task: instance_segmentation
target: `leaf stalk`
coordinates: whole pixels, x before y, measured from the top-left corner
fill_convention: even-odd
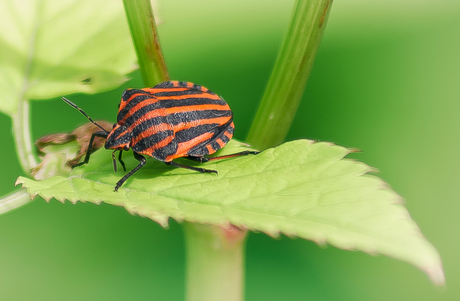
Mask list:
[[[30,116],[29,107],[30,105],[28,100],[18,100],[18,106],[17,111],[12,115],[13,135],[14,136],[16,149],[20,164],[22,168],[27,175],[30,175],[31,169],[35,167],[38,163],[36,158],[32,141],[31,137]]]
[[[32,200],[26,189],[21,189],[23,190],[16,191],[0,199],[0,214],[3,214],[22,206],[32,201]]]

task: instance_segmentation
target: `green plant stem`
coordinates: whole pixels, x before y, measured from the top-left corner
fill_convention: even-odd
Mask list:
[[[186,244],[187,280],[186,296],[188,301],[238,301],[243,300],[244,258],[244,248],[246,235],[246,231],[233,227],[226,229],[216,226],[186,223],[184,224]]]
[[[36,158],[31,137],[30,119],[29,112],[29,101],[25,100],[19,100],[18,105],[17,112],[12,115],[13,135],[15,140],[15,144],[20,164],[25,173],[29,175],[32,168],[38,165]]]
[[[26,204],[32,201],[30,196],[27,191],[28,190],[23,189],[22,190],[16,191],[0,199],[0,214],[2,214],[10,211]]]
[[[333,0],[297,0],[294,7],[291,23],[283,42],[265,92],[247,138],[247,142],[259,149],[264,149],[282,143],[290,127],[303,94],[309,74],[313,64],[314,58],[321,40],[331,5]]]
[[[161,49],[156,29],[156,26],[151,5],[150,0],[123,0],[125,11],[130,29],[138,60],[139,65],[144,83],[146,86],[151,87],[161,82],[169,80],[169,76]]]

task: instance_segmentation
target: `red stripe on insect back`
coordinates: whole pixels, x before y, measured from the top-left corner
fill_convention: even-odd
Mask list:
[[[132,132],[135,128],[141,126],[141,124],[145,123],[150,120],[156,118],[161,117],[165,117],[169,115],[164,109],[157,109],[156,111],[155,109],[155,114],[148,114],[142,118],[138,119],[127,128],[127,132],[128,131]],[[166,129],[171,130],[172,130],[172,128],[170,124],[162,122],[162,123],[154,126],[159,130],[157,131],[163,130],[165,126],[169,127]]]
[[[218,95],[214,94],[204,93],[200,93],[202,94],[189,94],[170,96],[156,96],[157,99],[162,100],[167,100],[171,99],[178,100],[188,99],[199,98],[216,99],[221,99]],[[226,104],[222,106],[226,106],[229,107]],[[170,90],[168,91],[164,91],[166,92],[170,92]]]
[[[141,92],[137,93],[132,94],[128,99],[121,101],[121,102],[118,109],[119,111],[123,109],[128,103],[137,97],[145,95],[145,93]],[[127,91],[131,90],[133,89],[127,89]]]
[[[232,134],[227,131],[223,133],[225,134],[224,135],[230,140],[232,139],[233,135],[234,134]]]
[[[164,92],[179,91],[187,91],[191,89],[184,87],[177,87],[179,88],[172,87],[174,88],[169,87],[167,88],[144,88],[141,90],[149,93],[152,94]]]
[[[161,83],[151,88],[149,87],[147,88],[143,88],[143,90],[148,91],[153,90],[157,90],[166,89],[166,90],[174,88],[183,88],[187,90],[189,89],[188,87],[184,87],[179,84],[179,81],[168,81],[170,82]],[[163,85],[166,83],[172,85],[167,87],[162,88],[158,87]]]
[[[119,139],[123,136],[130,132],[129,130],[126,130],[120,133],[120,134],[115,137],[115,140]]]
[[[138,111],[145,107],[154,103],[158,102],[158,99],[154,98],[149,98],[139,103],[128,111],[124,117],[119,121],[120,124],[124,124],[129,117],[130,117]],[[120,112],[121,110],[123,108],[120,108]]]
[[[152,156],[152,153],[156,152],[154,151],[156,150],[164,147],[168,145],[174,138],[172,135],[171,136],[167,136],[166,138],[161,141],[160,141],[152,146],[145,149],[139,152],[139,153],[147,155]]]
[[[166,116],[160,111],[166,110],[167,114],[182,112],[201,111],[206,110],[229,111],[231,110],[225,103],[224,105],[218,104],[205,104],[207,103],[193,105],[189,106],[174,106],[166,108],[161,108],[161,103],[158,103],[159,108],[151,110],[145,110],[145,115],[149,115]],[[178,104],[180,104],[180,100],[185,99],[195,99],[189,96],[185,97],[179,96],[181,97],[166,97],[150,98],[143,101],[139,103],[128,111],[119,122],[120,124],[124,124],[127,120],[129,118],[144,108],[148,106],[159,102],[162,100],[169,100],[178,98]],[[141,116],[137,118],[142,118]]]
[[[221,148],[225,146],[227,144],[225,143],[219,138],[217,139],[216,140],[216,141],[220,147]]]
[[[215,151],[209,143],[207,146],[206,144],[207,151],[208,149],[208,154],[212,154],[216,152],[216,149]]]
[[[182,83],[186,85],[181,85],[180,82],[176,81],[171,81],[172,86],[164,87],[158,87],[159,85],[156,86],[151,88],[143,88],[142,90],[152,94],[164,92],[178,91],[179,92],[184,91],[188,91],[192,90],[201,91],[201,92],[214,95],[214,93],[208,89],[202,86],[189,82],[184,82]]]
[[[233,122],[232,122],[229,127],[229,129],[228,127],[224,133],[224,137],[225,136],[230,140],[231,140],[233,136],[234,124]],[[231,130],[231,132],[228,131]]]
[[[187,156],[187,152],[192,148],[197,145],[206,141],[212,138],[213,134],[208,132],[196,137],[195,138],[178,144],[178,146],[177,150],[175,154],[167,157],[167,161],[170,161],[176,158]]]
[[[222,105],[208,104],[199,104],[201,105],[183,106],[179,107],[165,108],[165,111],[169,114],[198,111],[208,111],[212,110],[219,111],[228,111],[222,109],[223,107]]]
[[[151,136],[152,136],[157,133],[167,131],[172,131],[173,129],[171,125],[166,123],[160,123],[162,124],[155,125],[148,128],[139,133],[134,137],[132,139],[132,146],[136,145],[138,142]],[[170,141],[175,137],[171,135],[171,139]]]
[[[171,92],[175,91],[180,92],[188,91],[192,90],[188,87],[174,87],[158,88],[152,87],[154,88],[144,88],[141,90],[149,93],[152,94],[167,92]],[[210,90],[202,90],[200,89],[199,91],[206,92]]]
[[[128,99],[123,102],[128,103],[131,101],[135,98],[139,96],[143,96],[146,94],[142,92],[138,93],[135,93],[131,95]]]
[[[194,120],[190,122],[184,122],[173,126],[175,132],[195,127],[199,125],[211,124],[215,124],[218,125],[223,124],[229,120],[229,117],[218,117],[220,118],[204,119]]]

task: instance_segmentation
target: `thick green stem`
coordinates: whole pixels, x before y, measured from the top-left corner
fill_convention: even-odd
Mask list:
[[[239,301],[243,300],[244,266],[244,251],[246,231],[235,227],[225,229],[221,227],[188,223],[184,224],[187,252],[187,275],[186,300],[191,301]]]
[[[303,94],[318,47],[320,43],[331,6],[333,0],[297,0],[293,12],[291,23],[283,42],[267,87],[255,118],[246,140],[256,148],[263,149],[282,143],[290,127]]]
[[[161,82],[169,80],[169,76],[161,49],[156,29],[156,26],[151,5],[150,0],[123,0],[125,11],[130,29],[138,60],[139,65],[143,79],[145,85],[151,87]]]
[[[14,135],[16,149],[20,163],[22,168],[26,174],[30,174],[31,169],[38,165],[37,161],[33,147],[31,136],[30,120],[29,111],[29,102],[26,100],[19,100],[18,105],[17,112],[12,115],[13,131],[13,137]]]

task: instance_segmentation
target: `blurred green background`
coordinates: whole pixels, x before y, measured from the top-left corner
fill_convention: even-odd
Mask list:
[[[447,280],[446,288],[435,288],[422,272],[408,264],[385,257],[374,257],[363,253],[344,251],[332,247],[322,248],[311,242],[283,237],[277,241],[263,234],[251,233],[247,245],[246,272],[246,300],[460,300],[460,244],[458,239],[460,227],[460,157],[460,2],[455,0],[390,1],[336,0],[333,7],[303,100],[287,139],[307,138],[330,141],[349,147],[359,148],[363,152],[352,156],[379,169],[381,177],[405,198],[407,207],[427,238],[437,247],[442,257]],[[180,225],[173,221],[168,231],[149,220],[130,215],[121,208],[104,205],[59,203],[53,199],[49,204],[38,198],[31,204],[0,217],[0,300],[182,300],[184,293],[184,243]],[[172,78],[199,83],[222,95],[230,104],[235,113],[236,137],[244,140],[268,78],[293,7],[293,0],[175,1],[160,1],[159,12],[163,23],[159,27],[160,40]],[[32,104],[33,138],[50,133],[68,131],[83,123],[84,118],[57,99]],[[134,72],[130,81],[115,91],[96,95],[73,95],[72,99],[94,118],[114,121],[121,92],[128,87],[143,87],[139,73]],[[9,117],[0,115],[3,162],[0,172],[0,194],[8,194],[21,171],[16,159]]]

